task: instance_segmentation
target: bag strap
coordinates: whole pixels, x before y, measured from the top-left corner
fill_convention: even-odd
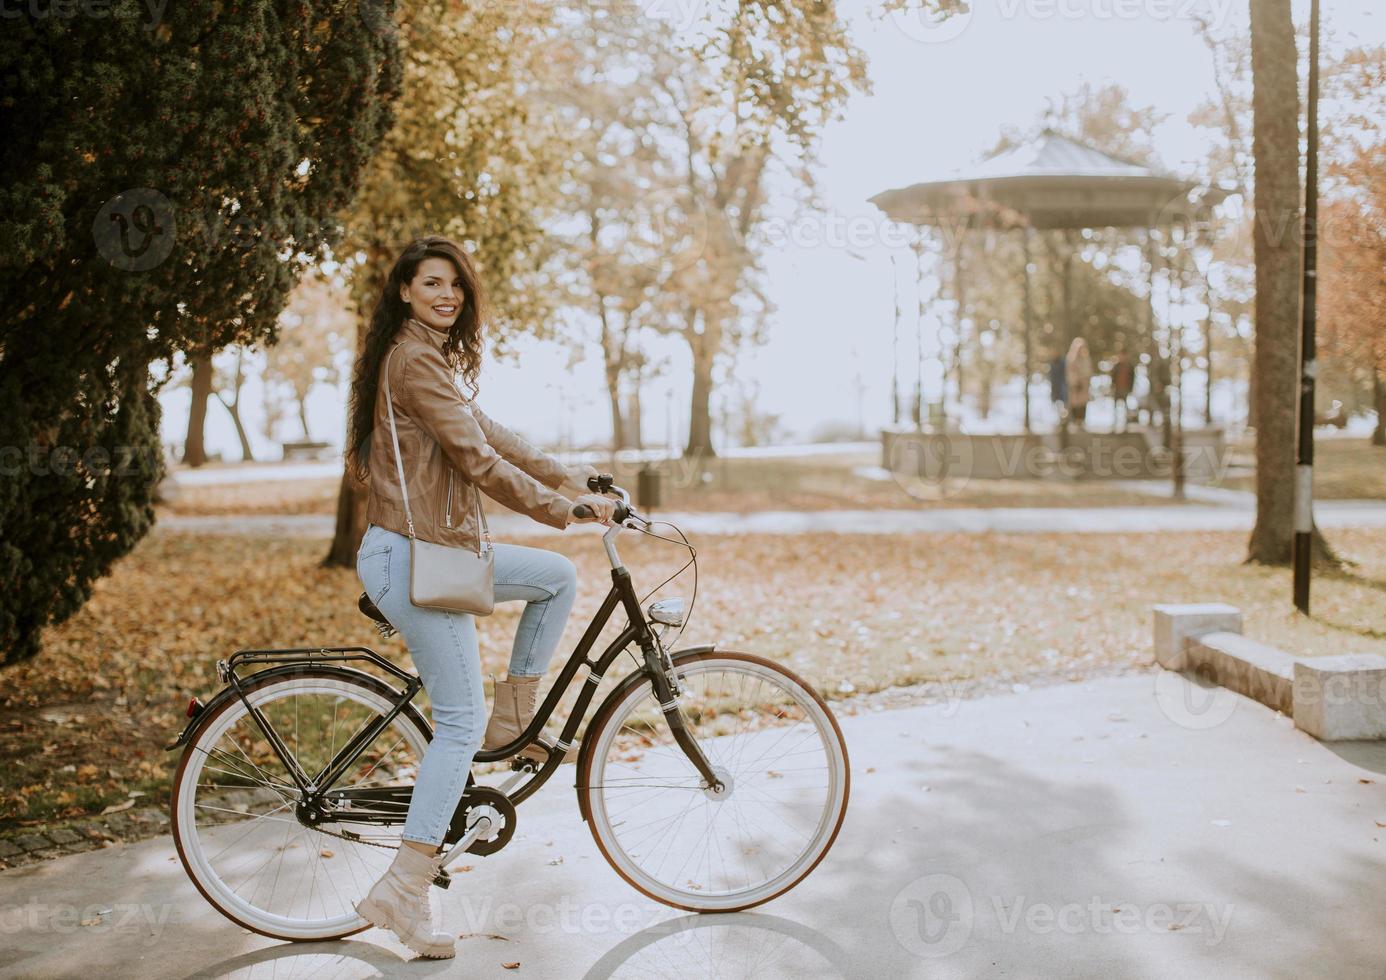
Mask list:
[[[406,484],[397,432],[389,381],[389,368],[390,360],[401,345],[396,343],[387,356],[383,372],[383,377],[395,459],[398,477],[402,493],[408,531],[410,538],[415,539],[415,532]]]
[[[395,352],[403,344],[395,344],[387,356],[383,372],[384,385],[397,473],[401,488],[408,531],[411,540],[415,538],[415,533],[400,449],[389,381],[389,363]],[[491,550],[492,546],[489,530],[482,507],[479,490],[473,482],[479,530],[477,546],[477,553],[479,557],[483,554],[481,538],[485,537],[487,550]]]

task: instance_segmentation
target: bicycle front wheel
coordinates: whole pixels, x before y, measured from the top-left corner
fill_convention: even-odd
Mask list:
[[[845,817],[850,777],[846,745],[834,716],[814,689],[787,668],[752,654],[716,651],[674,657],[674,675],[682,691],[678,707],[690,732],[725,788],[711,791],[674,739],[650,683],[635,675],[612,692],[592,723],[578,782],[597,846],[619,874],[642,893],[665,904],[694,912],[732,912],[759,905],[789,890],[810,873],[831,847]]]
[[[334,940],[370,927],[354,907],[393,860],[404,818],[403,805],[396,824],[330,822],[311,827],[298,818],[302,794],[241,699],[227,700],[200,725],[182,756],[173,785],[171,825],[179,857],[200,893],[227,918],[261,935],[288,940]],[[258,710],[304,773],[319,775],[338,751],[393,706],[394,690],[367,674],[311,668],[289,675],[250,679],[244,685],[247,701]],[[431,733],[421,715],[407,708],[368,745],[333,789],[368,791],[412,785]]]

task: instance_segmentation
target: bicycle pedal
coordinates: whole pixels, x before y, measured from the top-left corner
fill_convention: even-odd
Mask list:
[[[451,877],[449,873],[446,869],[440,869],[438,874],[433,880],[433,884],[443,889],[449,889],[451,882]]]

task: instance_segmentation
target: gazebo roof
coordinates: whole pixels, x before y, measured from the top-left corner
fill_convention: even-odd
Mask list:
[[[1161,212],[1186,213],[1185,200],[1197,183],[1120,158],[1047,130],[1038,139],[998,153],[970,169],[946,179],[923,182],[879,193],[868,199],[892,219],[906,223],[931,226],[1028,225],[1038,229],[1110,227],[1147,227],[1168,222]]]

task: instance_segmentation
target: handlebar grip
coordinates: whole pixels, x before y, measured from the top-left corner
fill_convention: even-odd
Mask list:
[[[629,515],[629,511],[626,506],[618,501],[613,516],[614,523],[623,523]],[[586,504],[577,504],[573,510],[574,516],[580,518],[590,518],[595,516],[591,508]]]

